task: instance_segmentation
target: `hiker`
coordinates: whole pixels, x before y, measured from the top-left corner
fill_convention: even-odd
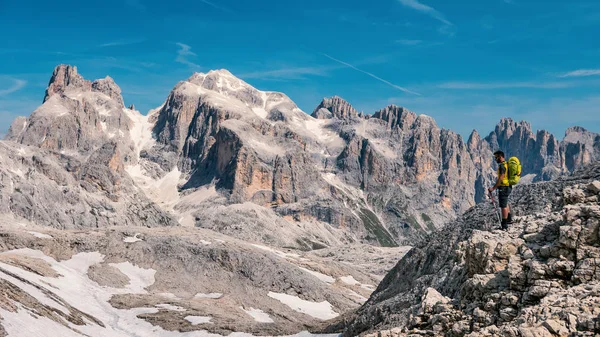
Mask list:
[[[508,172],[508,165],[505,160],[505,156],[504,152],[500,151],[496,151],[494,154],[494,158],[498,164],[498,178],[496,184],[487,190],[491,193],[498,188],[498,197],[502,215],[501,226],[503,230],[508,230],[508,224],[512,224],[512,216],[510,212],[510,208],[508,204],[508,199],[512,191],[512,187],[509,183]]]

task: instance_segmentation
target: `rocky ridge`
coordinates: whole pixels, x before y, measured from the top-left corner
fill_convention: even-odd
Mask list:
[[[567,177],[550,182],[521,186],[515,190],[511,203],[518,220],[507,232],[496,230],[494,211],[488,204],[478,205],[441,231],[408,252],[383,280],[367,302],[357,311],[345,317],[326,331],[343,331],[343,336],[549,336],[594,336],[600,333],[600,275],[597,268],[600,249],[600,164],[594,164]]]

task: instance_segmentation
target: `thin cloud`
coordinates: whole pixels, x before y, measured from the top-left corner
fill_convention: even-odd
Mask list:
[[[126,0],[125,3],[126,5],[135,9],[142,12],[146,11],[146,6],[139,0]]]
[[[578,70],[572,71],[565,74],[558,76],[562,78],[571,77],[579,77],[596,76],[600,75],[600,69],[580,69]]]
[[[526,88],[549,89],[562,89],[576,86],[576,83],[570,82],[494,82],[490,83],[474,82],[448,82],[437,85],[438,88],[447,89],[479,90],[505,89],[518,88]]]
[[[175,60],[176,62],[187,65],[194,68],[198,68],[201,67],[197,64],[189,60],[190,57],[194,57],[198,55],[191,51],[191,47],[190,46],[183,43],[176,42],[178,43],[175,44],[181,48],[177,51],[177,56]]]
[[[199,0],[202,2],[216,9],[229,13],[234,13],[230,9],[217,5],[214,3],[207,0]]]
[[[0,89],[0,96],[5,95],[7,95],[15,92],[23,88],[27,83],[27,81],[19,79],[12,79],[14,83],[12,86],[6,89]]]
[[[398,0],[401,4],[405,6],[413,9],[423,13],[447,25],[454,25],[449,21],[448,21],[442,13],[435,9],[416,0]]]
[[[123,40],[119,40],[113,41],[99,45],[100,48],[112,47],[119,46],[123,46],[137,44],[146,41],[146,39],[132,39],[126,40],[128,39],[121,39]]]
[[[250,79],[305,79],[304,75],[321,76],[327,76],[327,71],[331,69],[331,67],[292,67],[288,68],[284,68],[272,70],[261,71],[257,71],[248,73],[240,74],[240,77]]]
[[[373,74],[360,69],[350,64],[332,57],[326,54],[321,54],[324,56],[332,60],[348,67],[355,70],[365,74],[379,81],[389,85],[397,89],[406,93],[410,93],[411,94],[420,96],[421,94],[399,86],[392,83],[377,76]]]
[[[398,40],[396,40],[396,43],[407,46],[412,46],[419,45],[424,41],[420,40],[402,39]]]

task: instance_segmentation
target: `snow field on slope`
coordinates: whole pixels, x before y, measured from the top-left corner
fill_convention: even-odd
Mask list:
[[[69,260],[59,262],[40,251],[29,249],[19,249],[5,252],[1,254],[18,254],[47,261],[60,276],[56,278],[44,277],[1,262],[0,267],[53,293],[75,308],[101,321],[105,327],[90,323],[80,326],[67,323],[71,329],[43,316],[34,316],[20,304],[17,312],[10,312],[0,308],[0,314],[3,318],[2,325],[10,337],[132,337],[220,337],[205,331],[182,332],[165,330],[137,317],[137,315],[148,313],[157,313],[159,308],[169,310],[180,310],[180,308],[172,305],[157,305],[158,308],[138,308],[127,310],[113,308],[108,302],[114,294],[147,293],[146,288],[154,283],[154,270],[141,268],[128,262],[112,264],[131,279],[129,285],[123,289],[100,286],[88,278],[86,273],[89,267],[104,260],[104,256],[97,252],[76,254]],[[42,303],[68,313],[68,309],[56,302],[36,288],[18,280],[0,271],[0,277],[18,286]],[[193,324],[204,324],[209,317],[189,316],[185,318]],[[243,333],[231,333],[230,337],[244,337],[253,335]],[[300,337],[320,336],[304,332],[293,336]],[[253,315],[264,319],[256,309],[251,309]],[[332,315],[322,308],[321,316]],[[338,335],[321,335],[326,337]]]
[[[269,292],[268,296],[277,300],[291,308],[292,310],[306,314],[310,316],[318,319],[325,320],[331,319],[340,315],[334,311],[332,305],[327,301],[318,302],[314,302],[303,300],[298,297],[282,293]]]

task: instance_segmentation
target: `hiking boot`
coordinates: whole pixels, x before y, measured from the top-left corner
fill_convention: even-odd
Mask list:
[[[508,220],[506,219],[502,219],[501,225],[501,229],[505,231],[509,230],[508,229]]]
[[[513,223],[512,214],[513,213],[509,213],[507,218],[506,221],[507,224],[511,224]]]

